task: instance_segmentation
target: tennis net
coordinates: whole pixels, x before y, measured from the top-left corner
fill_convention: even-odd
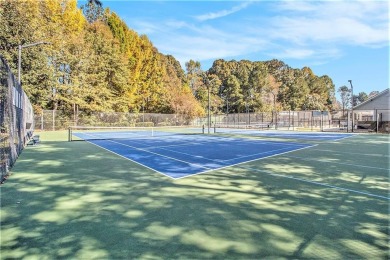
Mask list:
[[[185,135],[204,134],[204,127],[95,127],[77,126],[73,126],[68,128],[68,141],[75,141],[102,140],[119,139],[132,139],[136,138],[159,137],[165,137],[175,135]]]
[[[214,131],[215,133],[224,134],[251,134],[258,133],[263,130],[267,130],[271,128],[270,127],[269,125],[260,124],[244,125],[245,124],[239,125],[220,124],[216,124],[214,127]]]

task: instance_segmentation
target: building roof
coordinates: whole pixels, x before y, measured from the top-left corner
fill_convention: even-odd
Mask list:
[[[390,109],[390,90],[388,87],[387,89],[374,96],[370,98],[364,102],[358,105],[353,108],[355,110],[365,110],[384,109]]]

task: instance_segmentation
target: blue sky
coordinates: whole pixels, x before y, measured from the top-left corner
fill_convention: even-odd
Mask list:
[[[172,55],[183,64],[191,59],[201,62],[203,70],[208,70],[215,59],[261,61],[279,59],[294,68],[310,67],[317,76],[326,75],[332,78],[337,90],[342,85],[350,86],[347,80],[352,80],[355,94],[362,92],[381,91],[389,87],[389,1],[158,1],[102,0],[104,8],[108,7],[122,18],[130,28],[141,34],[146,34],[161,53]]]

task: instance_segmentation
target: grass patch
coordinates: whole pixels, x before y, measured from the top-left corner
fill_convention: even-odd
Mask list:
[[[296,180],[303,179],[324,183],[386,197],[388,193],[388,136],[359,135],[336,142],[324,142],[313,148],[274,157],[178,180],[173,180],[85,142],[67,142],[67,131],[59,132],[41,132],[41,145],[27,147],[18,159],[10,177],[1,188],[1,258],[24,258],[55,259],[65,258],[112,259],[242,259],[281,258],[384,259],[388,257],[388,219],[389,201],[362,194],[312,184]]]

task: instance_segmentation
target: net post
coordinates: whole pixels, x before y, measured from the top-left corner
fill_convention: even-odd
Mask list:
[[[69,142],[73,141],[71,140],[72,132],[71,127],[68,127],[68,142]]]
[[[202,134],[205,134],[205,125],[203,123],[202,128]]]

